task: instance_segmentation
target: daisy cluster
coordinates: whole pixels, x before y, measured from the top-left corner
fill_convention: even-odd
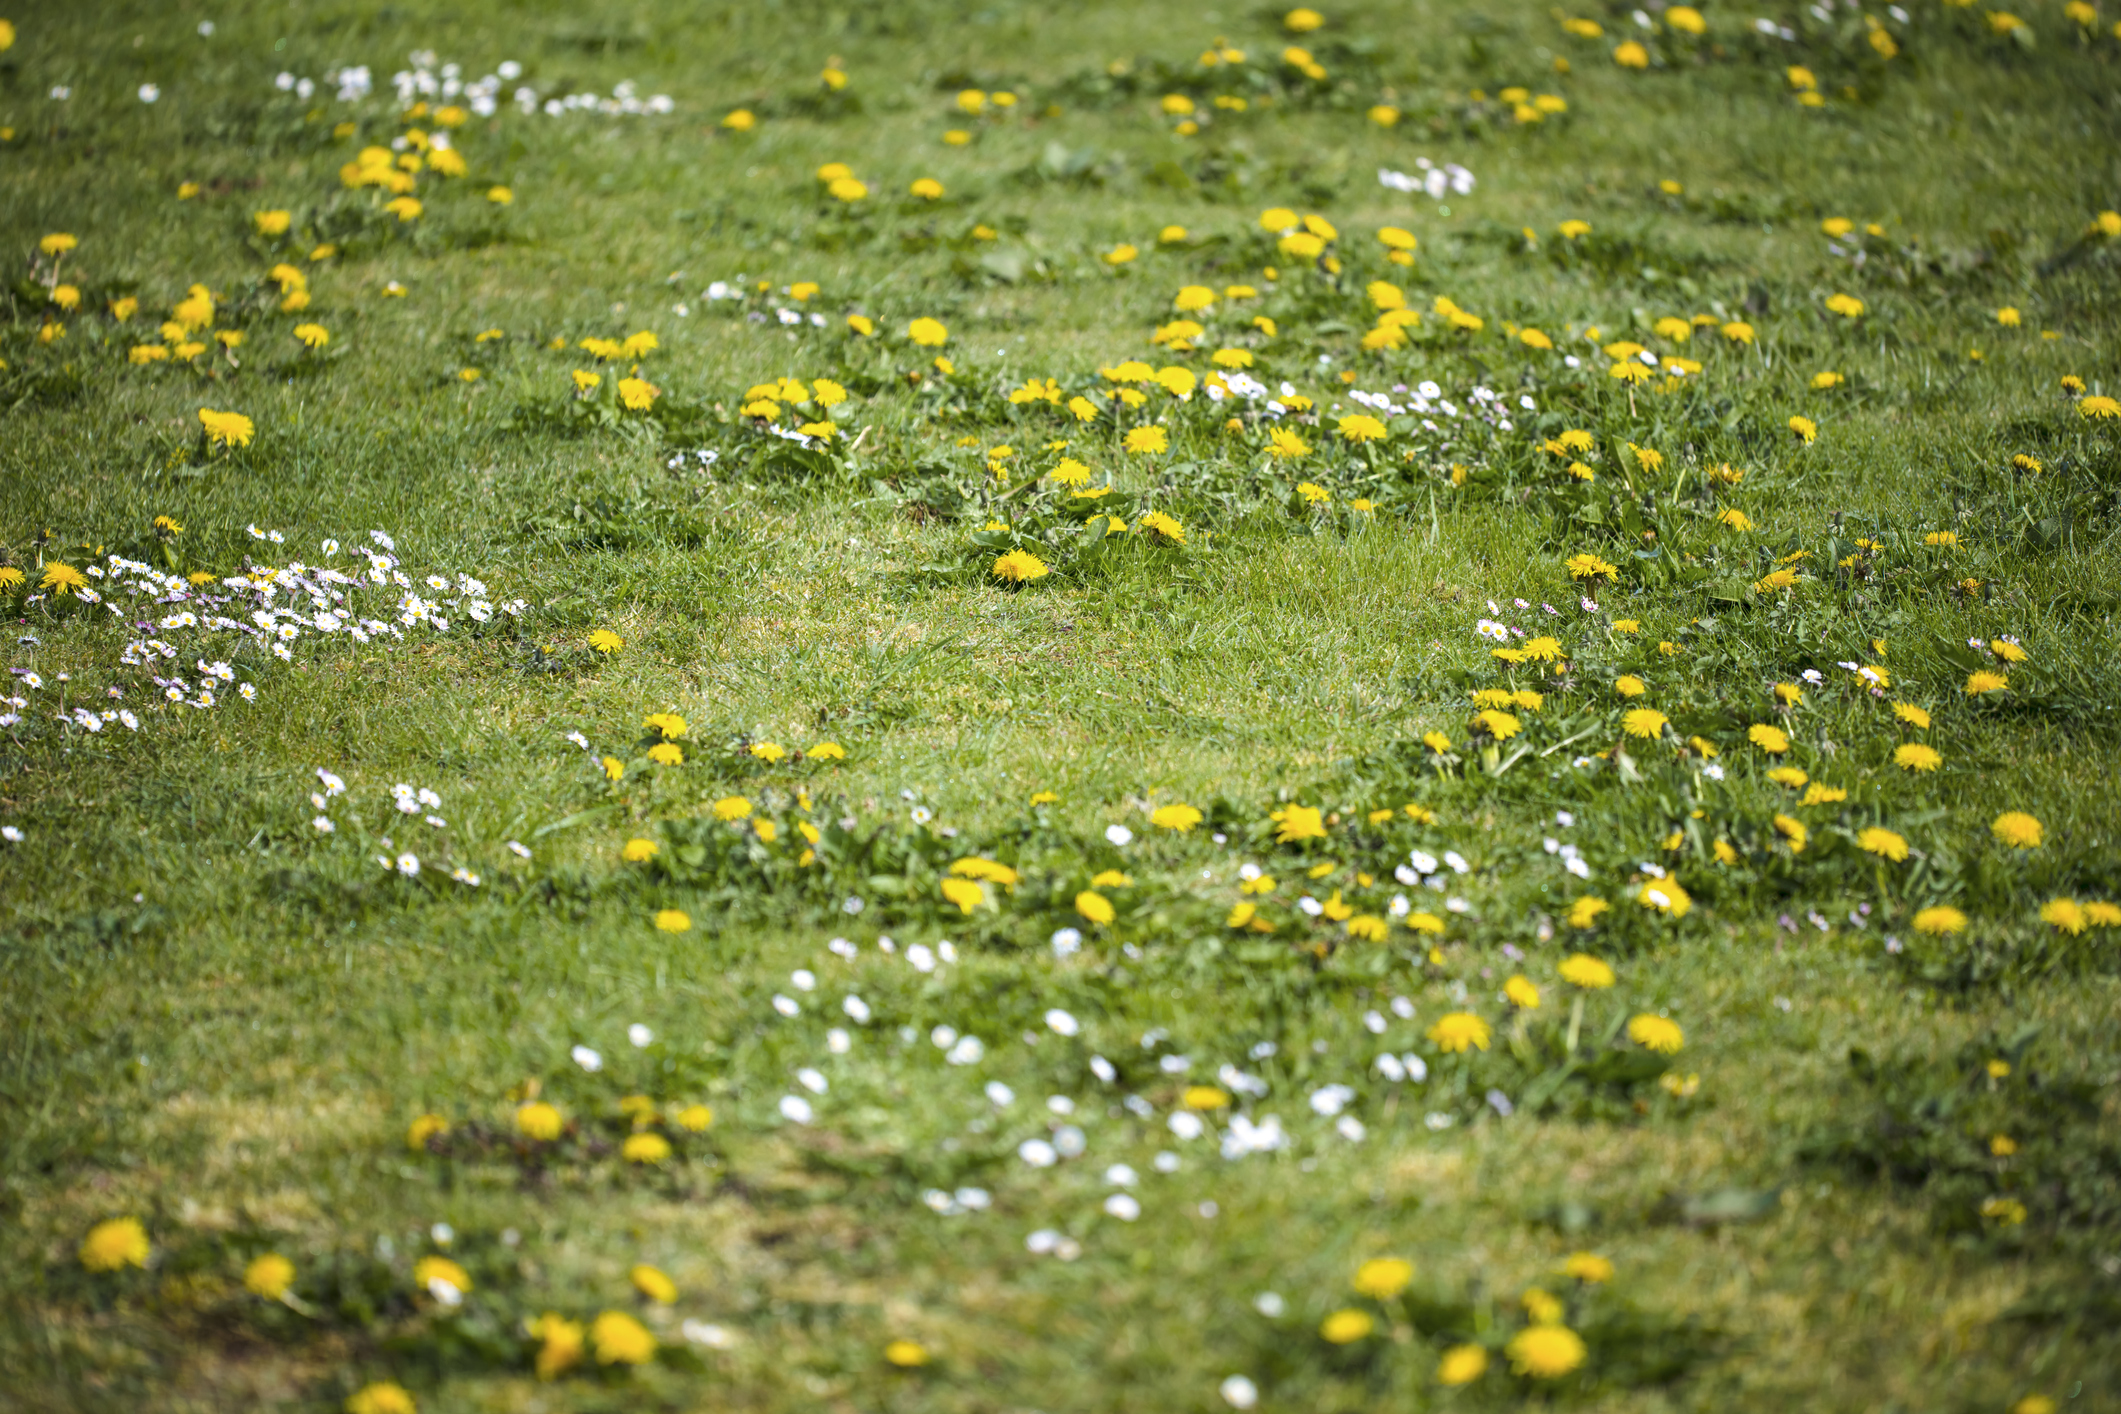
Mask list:
[[[49,683],[33,664],[46,645],[41,635],[22,634],[15,645],[33,660],[9,670],[17,685],[32,692],[56,691],[50,720],[63,727],[96,734],[113,724],[138,732],[143,720],[127,705],[128,679],[152,681],[161,706],[207,710],[222,705],[224,692],[252,703],[260,691],[250,678],[268,659],[289,664],[337,637],[362,645],[405,641],[409,632],[449,633],[455,616],[479,625],[501,616],[518,619],[528,607],[522,600],[494,603],[484,582],[466,573],[408,575],[387,532],[377,530],[343,554],[339,541],[327,538],[320,547],[325,563],[249,564],[227,576],[174,573],[113,552],[100,564],[47,564],[43,588],[24,596],[24,606],[61,609],[70,601],[104,614],[131,634],[117,654],[99,706],[81,704],[76,672],[57,673]],[[33,703],[18,694],[6,698],[0,726],[19,727]],[[91,619],[59,618],[50,632],[88,629]],[[261,542],[284,543],[284,534],[251,525],[248,534]]]
[[[619,82],[608,97],[586,92],[541,95],[536,86],[523,82],[523,65],[507,59],[479,78],[466,78],[467,70],[458,61],[441,62],[434,50],[417,50],[409,56],[407,67],[395,70],[387,81],[400,109],[419,103],[460,104],[481,119],[495,117],[505,99],[526,115],[542,112],[555,117],[585,111],[607,116],[667,115],[675,110],[675,103],[667,94],[641,95],[632,81]],[[356,103],[370,98],[376,82],[369,66],[335,66],[322,73],[321,83],[340,103]],[[319,81],[284,70],[274,78],[274,88],[307,101],[319,91]]]

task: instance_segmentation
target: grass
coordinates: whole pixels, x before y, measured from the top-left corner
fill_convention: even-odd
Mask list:
[[[1702,41],[1660,27],[1648,73],[1612,63],[1628,14],[1577,40],[1537,6],[1345,5],[1306,39],[1330,77],[1298,81],[1279,13],[1128,6],[564,7],[475,1],[440,12],[235,4],[210,17],[128,5],[22,12],[0,66],[0,243],[26,262],[0,306],[0,561],[25,568],[9,665],[44,681],[0,740],[0,892],[0,1355],[10,1408],[331,1408],[386,1380],[430,1410],[1219,1408],[1241,1374],[1266,1408],[2009,1409],[2116,1397],[2115,933],[2042,921],[2052,899],[2114,900],[2116,425],[2081,412],[2115,380],[2113,40],[2043,6],[2016,39],[1973,9],[1888,20],[1889,61],[1853,12],[1770,40],[1719,10]],[[361,544],[389,532],[408,575],[472,573],[522,612],[365,645],[311,632],[285,664],[236,634],[168,630],[188,692],[223,657],[259,698],[167,707],[113,616],[34,591],[43,564],[110,553],[221,575]],[[1464,408],[1476,383],[1536,397],[1513,431],[1440,446],[1408,417],[1369,455],[1299,417],[1312,456],[1282,467],[1206,403],[1149,390],[1173,447],[1130,457],[1103,369],[1131,357],[1206,373],[1225,342],[1321,402],[1432,377]],[[669,115],[500,114],[455,129],[467,178],[421,176],[416,223],[338,178],[360,147],[406,131],[388,77],[423,47],[475,77],[513,57],[540,94],[668,91]],[[1090,541],[1049,482],[993,503],[988,448],[1049,472],[1065,436],[1130,523],[1153,507],[1186,524],[1185,545]],[[796,455],[739,412],[747,386],[787,375],[846,384],[833,448]],[[530,1319],[637,1315],[660,1353],[537,1378]],[[186,363],[127,363],[197,280],[245,342]],[[1589,1358],[1553,1381],[1509,1371],[1531,1286],[1559,1296]],[[1196,55],[1222,34],[1255,105],[1182,137],[1156,98],[1205,84]],[[1228,1160],[1169,1124],[1206,1083],[1288,1145]],[[1182,284],[1266,286],[1183,356],[1146,343]],[[1277,204],[1331,218],[1341,279],[1278,252],[1255,218]],[[1383,918],[1395,892],[1445,925],[1371,944],[1293,904],[1305,892]],[[549,345],[648,330],[653,409],[617,410],[618,363]],[[1587,327],[1705,364],[1700,379],[1619,386]],[[1569,671],[1499,664],[1473,629],[1487,616],[1564,637]],[[76,1251],[95,1223],[128,1215],[152,1240],[146,1267],[88,1273]],[[1428,313],[1406,350],[1362,351],[1376,278]],[[1374,181],[1423,157],[1473,169],[1471,194],[1406,198]],[[1467,726],[1472,691],[1542,691],[1512,741]],[[378,97],[281,94],[272,75],[370,65]],[[1909,730],[1835,663],[1879,663],[1933,725]],[[1015,867],[967,914],[937,892],[967,855]],[[1000,396],[1034,376],[1101,397],[1096,422]],[[1514,83],[1566,96],[1568,112],[1526,127],[1486,96]],[[1621,735],[1621,673],[1673,722],[1660,744]],[[1598,480],[1574,484],[1539,441],[1589,428]],[[1452,1056],[1426,1033],[1460,1010],[1492,1024],[1491,1047]],[[419,1288],[413,1263],[446,1252],[472,1284],[456,1307]],[[51,720],[116,685],[140,730]],[[989,567],[1023,536],[1055,572],[1013,591]],[[1621,977],[1576,1005],[1558,964],[1580,948]],[[1676,919],[1637,902],[1659,859],[1694,897]],[[1811,806],[1763,774],[1780,759],[1850,795]],[[312,305],[283,312],[263,272],[284,258],[306,269]],[[249,447],[207,448],[199,406],[252,417]],[[829,327],[784,329],[770,309],[806,279]],[[1454,851],[1435,894],[1391,879],[1412,852]],[[1587,551],[1617,564],[1586,613],[1564,561]],[[289,1301],[243,1290],[263,1252],[295,1263]],[[557,1143],[518,1138],[516,1107],[540,1099],[568,1121]],[[1361,1262],[1411,1259],[1407,1292],[1358,1295]],[[684,715],[683,765],[650,761],[654,711]],[[952,375],[900,333],[915,316],[947,323]],[[1087,1151],[1038,1167],[1018,1147],[1067,1125]],[[1268,811],[1315,805],[1326,835],[1280,842]],[[395,782],[438,791],[442,828],[396,813]],[[1676,1056],[1625,1039],[1638,1013],[1684,1028]],[[1492,1352],[1470,1387],[1438,1383],[1445,1347]],[[828,160],[872,188],[851,211],[817,193]],[[61,339],[39,342],[58,279],[85,292]],[[1413,267],[1387,265],[1373,232],[1396,223],[1421,239]],[[828,741],[845,759],[762,761],[751,746]],[[1990,837],[2007,808],[2043,822],[2037,851]],[[953,95],[1008,87],[1023,103],[971,119]],[[1315,1333],[1342,1308],[1378,1322],[1346,1346]],[[944,1216],[923,1196],[978,1188],[992,1208]],[[620,1156],[638,1127],[675,1146],[662,1164]],[[1557,1270],[1585,1250],[1615,1263],[1602,1287]],[[1484,317],[1477,334],[1439,328],[1439,294]],[[732,304],[702,292],[739,274],[775,289]],[[1872,825],[1906,837],[1904,863],[1858,847]],[[1381,1051],[1423,1058],[1426,1082],[1386,1080]],[[635,1292],[640,1262],[676,1282],[669,1307]],[[935,1027],[981,1037],[984,1056],[955,1065]],[[1147,812],[1179,801],[1208,818],[1174,835]],[[1788,64],[1817,72],[1825,106],[1795,103]],[[1893,765],[1908,740],[1942,752],[1933,775]],[[1914,930],[1933,904],[1969,915],[1962,933]],[[714,818],[740,795],[777,839]],[[1774,720],[1793,742],[1770,760],[1745,727]],[[1497,995],[1520,972],[1543,993],[1529,1013]],[[1565,921],[1580,894],[1612,905],[1592,930]],[[320,767],[348,784],[312,828]],[[1830,216],[1885,226],[1828,247]],[[1751,586],[1801,550],[1791,591]],[[1770,688],[1823,674],[1779,717]],[[1684,345],[1652,326],[1707,312]],[[56,270],[39,238],[80,236]],[[417,880],[374,862],[412,847]],[[1240,895],[1247,861],[1280,886]]]

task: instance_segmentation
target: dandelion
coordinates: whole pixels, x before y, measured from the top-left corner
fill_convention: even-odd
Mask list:
[[[2009,686],[2008,678],[2001,674],[1985,670],[1973,672],[1968,678],[1964,690],[1969,697],[2007,690]]]
[[[2029,850],[2041,847],[2044,841],[2044,828],[2038,819],[2024,812],[2010,811],[1997,816],[1991,825],[1992,836],[2001,844],[2022,850]]]
[[[1169,439],[1164,428],[1153,426],[1132,428],[1126,435],[1123,442],[1124,449],[1129,453],[1142,454],[1160,454],[1168,449]]]
[[[1486,1021],[1472,1013],[1450,1013],[1440,1018],[1427,1032],[1428,1038],[1445,1053],[1457,1054],[1474,1047],[1484,1052],[1489,1049],[1491,1029]]]
[[[1635,1016],[1628,1022],[1627,1035],[1638,1045],[1661,1054],[1676,1054],[1683,1046],[1683,1032],[1678,1025],[1665,1018],[1643,1013]]]
[[[1324,838],[1327,832],[1320,808],[1291,805],[1270,812],[1270,820],[1277,824],[1276,840],[1281,843],[1293,843],[1312,838]]]
[[[1813,420],[1800,416],[1792,416],[1788,421],[1789,430],[1796,435],[1804,445],[1812,445],[1817,439],[1817,425]]]
[[[256,1258],[246,1267],[243,1279],[246,1289],[265,1300],[280,1300],[291,1287],[296,1270],[290,1260],[276,1253],[269,1253]]]
[[[621,1147],[621,1157],[625,1162],[637,1164],[658,1164],[667,1160],[672,1152],[668,1141],[659,1134],[645,1132],[630,1135]]]
[[[1911,772],[1922,773],[1934,772],[1942,763],[1941,754],[1933,748],[1923,743],[1904,743],[1895,748],[1893,760],[1896,765]],[[1927,726],[1927,719],[1920,725]]]
[[[1789,748],[1789,738],[1782,729],[1768,724],[1752,724],[1748,730],[1748,741],[1770,754],[1785,754]]]
[[[640,1264],[630,1269],[629,1278],[637,1290],[646,1298],[659,1304],[668,1305],[677,1301],[678,1289],[669,1276],[653,1266]]]
[[[1867,852],[1895,862],[1903,862],[1907,859],[1909,851],[1905,838],[1895,832],[1879,827],[1869,827],[1859,832],[1857,839],[1858,847]]]
[[[385,1381],[370,1383],[347,1398],[344,1408],[347,1414],[418,1414],[415,1398],[399,1384]]]
[[[1376,1328],[1375,1318],[1367,1312],[1353,1309],[1343,1309],[1328,1316],[1321,1324],[1320,1335],[1328,1342],[1337,1345],[1347,1345],[1369,1336]]]
[[[412,1275],[415,1286],[431,1292],[437,1282],[447,1286],[460,1296],[473,1290],[472,1280],[459,1264],[447,1258],[429,1254],[415,1263]]]
[[[128,1216],[98,1223],[89,1232],[78,1248],[78,1259],[85,1269],[92,1272],[113,1272],[128,1266],[144,1268],[152,1248],[144,1228],[137,1218]]]
[[[1967,915],[1957,908],[1944,905],[1936,905],[1919,910],[1912,920],[1914,929],[1918,932],[1929,935],[1945,935],[1963,931],[1967,925]]]
[[[2078,403],[2078,409],[2081,415],[2087,419],[2110,420],[2121,418],[2121,402],[2112,397],[2101,395],[2083,397]]]
[[[1532,1326],[1518,1332],[1504,1347],[1513,1369],[1518,1374],[1544,1380],[1557,1379],[1579,1368],[1587,1357],[1586,1345],[1576,1333],[1559,1324]]]
[[[551,1380],[580,1362],[584,1352],[585,1342],[585,1328],[578,1322],[568,1320],[549,1311],[528,1326],[528,1334],[542,1343],[533,1365],[540,1380]]]
[[[1270,455],[1278,459],[1296,459],[1309,454],[1313,447],[1292,430],[1277,427],[1270,430],[1267,450]]]
[[[250,418],[241,414],[200,408],[197,414],[209,443],[226,447],[247,447],[253,439],[255,430],[254,424]]]
[[[586,641],[589,647],[602,656],[618,652],[624,645],[624,640],[619,634],[607,629],[596,629],[589,634]]]
[[[908,336],[915,344],[925,347],[941,347],[948,342],[948,329],[938,320],[928,317],[920,317],[910,322],[907,332]]]
[[[1365,414],[1349,414],[1338,418],[1338,431],[1343,439],[1357,444],[1385,440],[1390,435],[1386,426],[1376,418]]]
[[[1514,715],[1489,708],[1474,715],[1473,722],[1485,729],[1492,738],[1499,742],[1517,735],[1521,729],[1520,720]]]
[[[268,210],[255,212],[253,216],[254,227],[260,235],[270,238],[282,236],[289,230],[291,223],[291,214],[285,210]]]
[[[991,569],[994,576],[1011,584],[1019,585],[1044,576],[1050,572],[1048,566],[1029,551],[1018,549],[1005,553],[996,559]]]
[[[1635,901],[1670,918],[1683,918],[1695,902],[1677,880],[1663,878],[1649,881],[1635,897]]]
[[[86,589],[88,580],[77,568],[57,561],[51,561],[46,564],[39,586],[42,590],[61,596],[77,593]]]
[[[1180,804],[1162,806],[1152,812],[1150,818],[1153,826],[1179,833],[1186,833],[1202,822],[1203,816],[1201,811],[1189,805]]]
[[[515,1113],[515,1122],[518,1132],[528,1139],[539,1142],[551,1142],[560,1136],[563,1125],[562,1116],[557,1108],[547,1102],[533,1101],[519,1106]]]
[[[1637,708],[1624,713],[1623,728],[1628,735],[1642,739],[1655,739],[1660,737],[1669,719],[1662,713],[1650,708]]]
[[[929,1352],[918,1343],[903,1338],[888,1342],[883,1351],[884,1359],[893,1366],[902,1369],[913,1369],[927,1365],[931,1358]]]
[[[1358,1269],[1352,1284],[1355,1291],[1364,1296],[1380,1301],[1391,1300],[1409,1287],[1415,1272],[1412,1262],[1399,1258],[1376,1258],[1364,1262]]]
[[[2072,900],[2064,898],[2057,898],[2042,905],[2039,911],[2040,918],[2060,931],[2074,936],[2082,933],[2090,923],[2085,909]]]
[[[1471,1384],[1485,1373],[1489,1363],[1488,1351],[1477,1345],[1466,1344],[1451,1347],[1445,1350],[1440,1358],[1437,1373],[1438,1382],[1447,1386],[1458,1387]]]
[[[1116,916],[1114,908],[1109,899],[1094,891],[1082,891],[1075,896],[1074,905],[1079,915],[1094,924],[1110,924]]]
[[[639,1321],[624,1312],[604,1311],[591,1325],[590,1338],[598,1363],[606,1365],[618,1364],[637,1365],[646,1363],[653,1358],[657,1347],[656,1339]]]
[[[1540,994],[1537,986],[1521,975],[1514,975],[1505,981],[1504,995],[1511,1004],[1520,1010],[1536,1010],[1540,1004]]]

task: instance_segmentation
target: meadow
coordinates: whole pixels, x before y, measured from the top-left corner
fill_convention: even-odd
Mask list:
[[[1356,0],[1313,8],[476,0],[445,6],[117,0],[0,17],[0,614],[0,1409],[67,1411],[1136,1410],[2085,1411],[2121,1405],[2121,625],[2121,16],[2082,1],[1625,7]]]

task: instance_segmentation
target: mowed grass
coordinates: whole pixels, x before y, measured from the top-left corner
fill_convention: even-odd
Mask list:
[[[1067,960],[1036,939],[923,924],[900,941],[960,938],[961,963],[929,976],[875,950],[875,929],[801,899],[722,911],[704,889],[635,887],[621,845],[765,783],[873,825],[922,808],[975,842],[1016,829],[1035,791],[1086,859],[1149,801],[1345,804],[1432,727],[1459,736],[1487,601],[1569,604],[1567,535],[1494,500],[1396,505],[1350,533],[1295,534],[1272,506],[1232,506],[1176,556],[1134,552],[1015,594],[964,568],[967,530],[877,490],[971,432],[1030,451],[1048,434],[888,416],[854,474],[826,483],[672,471],[654,439],[509,426],[578,365],[544,341],[654,329],[666,396],[731,406],[758,379],[901,373],[918,359],[727,318],[699,297],[709,279],[817,280],[840,306],[945,318],[960,365],[1009,383],[1142,357],[1179,284],[1253,277],[1237,250],[1267,205],[1323,211],[1348,232],[1405,222],[1424,243],[1413,290],[1549,329],[1751,308],[1760,344],[1710,374],[1742,414],[1820,419],[1818,446],[1753,448],[1745,507],[1778,545],[1844,518],[1959,530],[1989,595],[1899,601],[1888,637],[1912,645],[2008,633],[2092,675],[2091,711],[2001,718],[1945,697],[1935,711],[1955,759],[1927,800],[1970,839],[2005,805],[2037,814],[2084,872],[2115,864],[2114,485],[2003,476],[2013,452],[2049,453],[2061,374],[2113,392],[2111,258],[2039,275],[2121,185],[2110,90],[2116,46],[2041,10],[2037,47],[1948,38],[1949,11],[1866,101],[1797,108],[1776,57],[1643,75],[1581,41],[1536,6],[1348,5],[1320,36],[1380,44],[1379,90],[1344,110],[1259,112],[1212,135],[1241,187],[1168,185],[1155,164],[1194,156],[1144,100],[995,125],[954,149],[956,87],[1019,85],[1040,108],[1063,79],[1154,56],[1182,65],[1220,34],[1265,63],[1287,42],[1276,12],[1133,6],[648,7],[467,4],[432,13],[232,4],[211,17],[139,5],[24,11],[0,68],[0,249],[70,230],[96,280],[129,279],[157,318],[195,280],[232,288],[262,275],[249,213],[321,201],[356,145],[271,116],[272,74],[366,62],[382,82],[417,47],[481,73],[513,56],[538,84],[671,92],[671,117],[504,116],[465,137],[474,177],[517,190],[502,244],[362,243],[312,277],[336,357],[321,374],[272,379],[289,318],[260,319],[246,370],[212,386],[122,364],[128,336],[79,318],[85,390],[72,402],[9,394],[0,454],[0,543],[126,544],[167,513],[191,562],[227,572],[269,526],[294,550],[389,530],[412,570],[469,571],[530,606],[520,637],[457,634],[261,667],[259,703],[153,715],[138,736],[24,733],[0,742],[0,818],[29,832],[4,854],[0,1037],[0,1405],[50,1410],[334,1408],[369,1380],[402,1380],[428,1409],[1209,1409],[1229,1374],[1258,1380],[1266,1408],[2004,1409],[2031,1392],[2090,1409],[2116,1397],[2111,1219],[2050,1242],[1951,1227],[1931,1194],[1807,1158],[1820,1127],[1873,1119],[1848,1051],[1935,1062],[2038,1025],[2044,1067],[2090,1083],[2089,1117],[2056,1141],[2112,1150],[2113,934],[2070,967],[1931,988],[1845,916],[1874,895],[1845,873],[1770,904],[1730,904],[1616,958],[1632,1005],[1681,1020],[1699,1095],[1604,1121],[1497,1114],[1435,1130],[1411,1087],[1367,1109],[1362,1143],[1339,1140],[1303,1097],[1362,1070],[1377,1044],[1361,1017],[1403,993],[1421,1016],[1386,1033],[1404,1051],[1433,1018],[1561,955],[1531,941],[1530,863],[1501,865],[1446,967],[1268,982],[1186,935]],[[1440,1387],[1423,1337],[1331,1350],[1313,1335],[1365,1257],[1409,1257],[1420,1288],[1521,1324],[1521,1295],[1579,1249],[1609,1256],[1654,1360],[1589,1388]],[[245,1259],[271,1247],[307,1271],[370,1254],[407,1268],[440,1222],[527,1314],[628,1308],[696,1362],[538,1381],[519,1329],[506,1359],[437,1337],[435,1319],[262,1320],[239,1286]],[[404,1128],[423,1111],[502,1128],[530,1081],[575,1113],[636,1093],[715,1106],[712,1159],[662,1175],[410,1153]],[[1294,1147],[1226,1162],[1128,1114],[1084,1069],[1087,1054],[1135,1054],[1152,1027],[1177,1051],[1265,1072]],[[988,222],[1053,277],[1012,282],[885,239],[820,249],[813,169],[840,160],[890,198],[926,174],[950,189],[937,226]],[[486,887],[417,897],[380,888],[352,833],[388,833],[390,782],[433,786]],[[1882,221],[1922,251],[1855,328],[1818,318],[1819,299],[1857,279],[1816,231],[1827,215]],[[1568,94],[1568,124],[1474,140],[1426,130],[1427,109],[1515,82]],[[130,634],[29,609],[14,663],[99,686]],[[1226,900],[1243,857],[1195,837],[1143,842],[1129,866],[1157,898]],[[692,761],[616,793],[564,733],[619,751],[659,709],[691,721]],[[1567,787],[1504,807],[1466,806],[1458,847],[1534,851]],[[74,1251],[93,1223],[140,1215],[159,1252],[145,1275],[91,1279]],[[1012,1156],[1047,1094],[1075,1096],[1087,1157],[1036,1171]],[[1549,261],[1555,223],[1575,216],[1638,241],[1641,260],[1604,274]],[[1375,184],[1420,156],[1467,163],[1480,185],[1446,214]],[[833,739],[850,756],[785,779],[740,771],[728,741]],[[201,402],[257,419],[250,451],[183,476]],[[837,54],[867,110],[831,121],[778,110]],[[1706,606],[1679,593],[1610,591],[1651,639],[1681,635]],[[1025,177],[1053,143],[1119,160],[1102,186]],[[354,784],[343,839],[321,844],[308,823],[319,766]],[[532,645],[572,646],[597,627],[628,647],[558,674],[525,670]],[[788,1126],[775,1105],[814,1064],[833,1082],[818,1126]],[[888,1017],[835,1057],[824,1039],[843,991]],[[40,311],[17,300],[0,380],[38,364]],[[968,1182],[993,1189],[992,1211],[941,1218],[920,1195]],[[952,1068],[927,1034],[940,1024],[986,1037],[986,1062]],[[1141,1170],[1139,1222],[1105,1214],[1113,1161]],[[635,1301],[627,1270],[645,1261],[679,1285],[669,1311]],[[477,385],[452,379],[486,327],[510,333]],[[1455,356],[1396,366],[1394,380],[1488,376]],[[771,1010],[798,967],[824,979],[797,1020]],[[1050,1226],[1082,1241],[1076,1262],[1027,1252],[1026,1233]],[[1154,233],[1174,221],[1227,247],[1159,253]],[[934,1362],[902,1372],[881,1357],[887,1340],[918,1340]],[[1048,1005],[1082,1018],[1080,1042],[1039,1030]],[[1415,115],[1386,132],[1360,110],[1387,98]],[[747,102],[768,116],[744,137],[715,125]],[[2022,529],[2061,512],[2072,533],[2051,547]],[[691,908],[693,932],[653,931],[657,907]],[[1125,239],[1144,255],[1116,274],[1096,256]],[[687,1341],[684,1319],[723,1326],[726,1347]],[[1007,1119],[979,1094],[989,1078],[1017,1092]],[[1120,463],[1109,429],[1076,444]],[[1744,20],[1711,12],[1734,53]],[[1138,1086],[1169,1110],[1177,1080]]]

